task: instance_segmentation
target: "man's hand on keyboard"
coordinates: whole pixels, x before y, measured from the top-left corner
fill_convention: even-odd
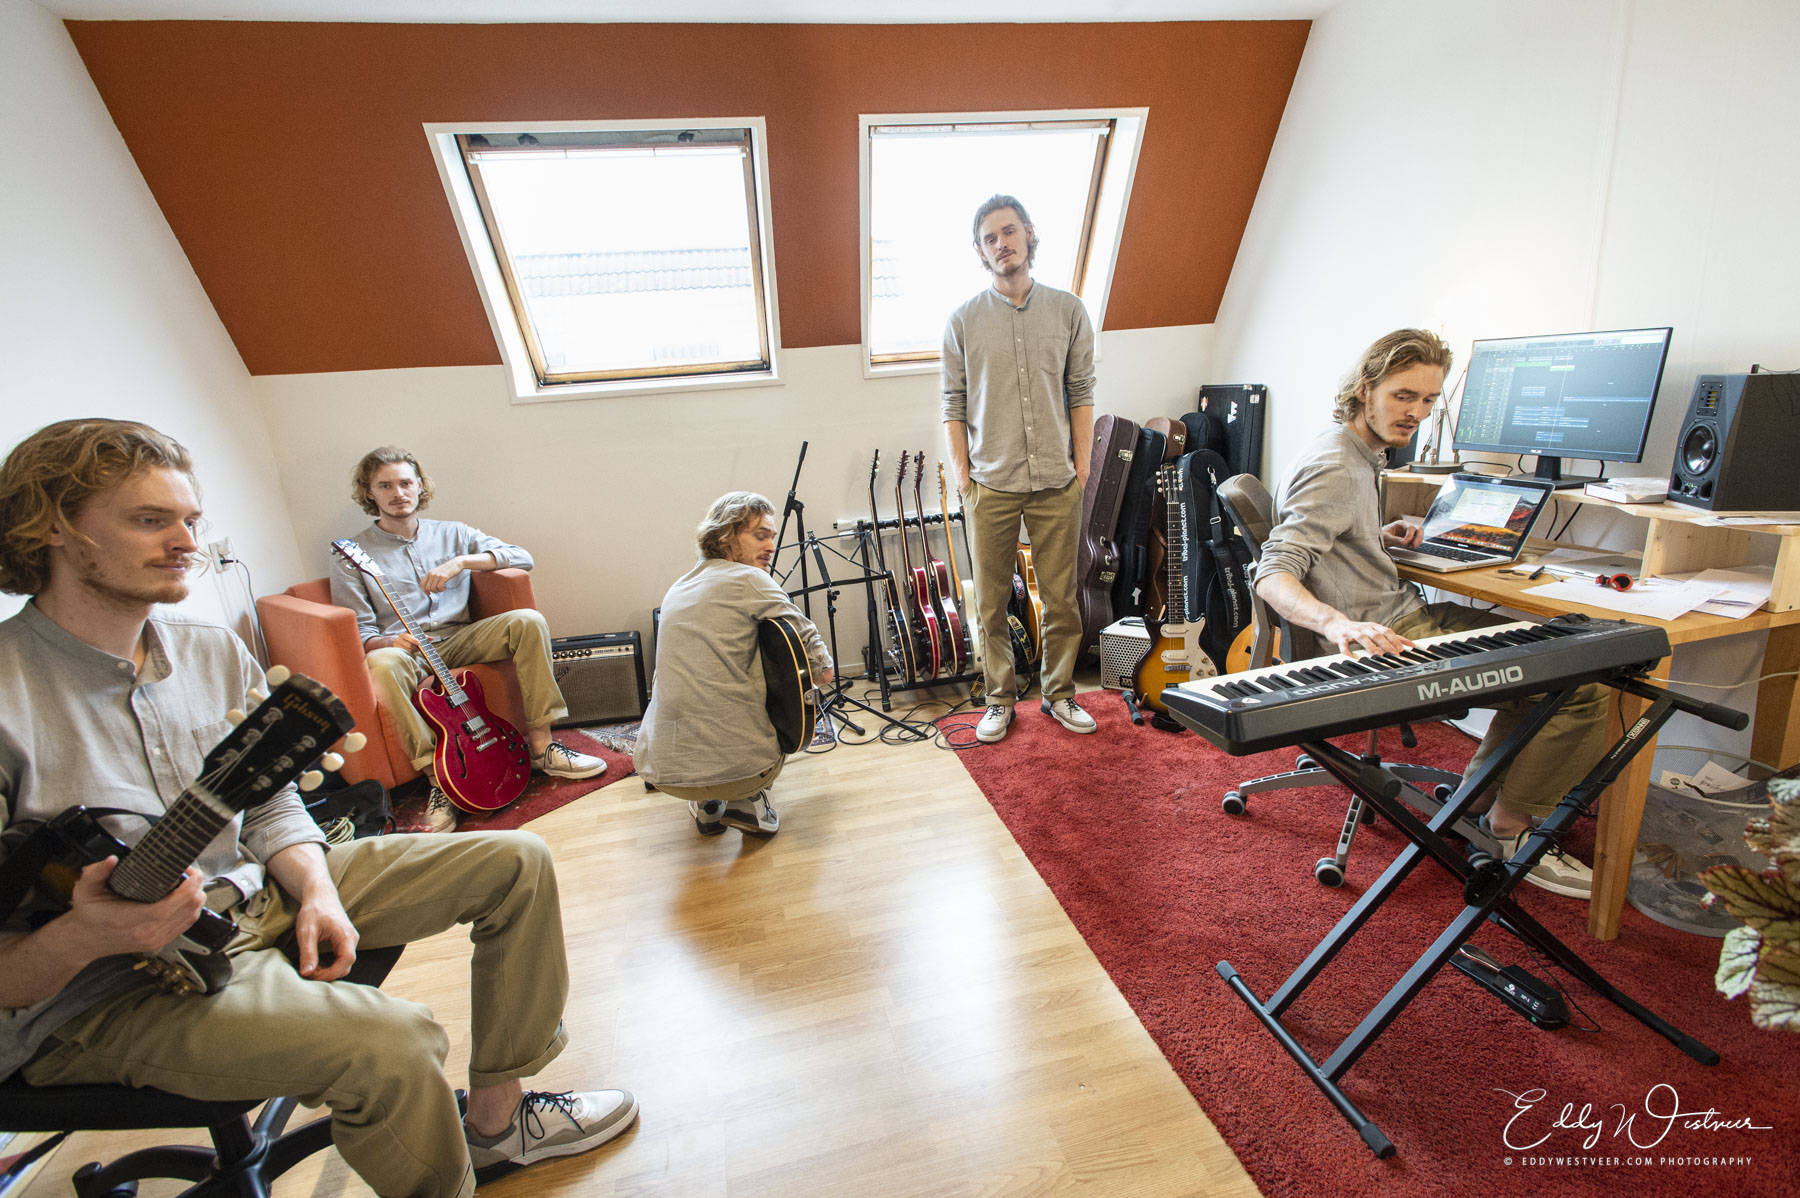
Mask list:
[[[1382,542],[1384,548],[1414,548],[1423,541],[1422,527],[1402,519],[1391,522],[1382,529]]]
[[[1413,642],[1378,623],[1353,621],[1341,615],[1329,621],[1320,631],[1323,636],[1335,644],[1340,654],[1351,655],[1359,647],[1371,653],[1396,653],[1412,646]]]

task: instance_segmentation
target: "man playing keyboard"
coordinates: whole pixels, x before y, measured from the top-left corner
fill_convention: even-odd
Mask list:
[[[1439,399],[1453,358],[1447,345],[1429,330],[1401,329],[1374,342],[1340,386],[1333,411],[1334,425],[1306,447],[1278,498],[1275,526],[1267,539],[1256,574],[1256,592],[1286,621],[1317,633],[1338,651],[1396,652],[1412,645],[1414,639],[1508,623],[1504,617],[1451,602],[1425,604],[1412,586],[1403,584],[1386,547],[1418,545],[1421,530],[1400,520],[1382,527],[1379,485],[1387,448],[1407,445]],[[1509,858],[1522,837],[1583,778],[1604,752],[1607,687],[1591,682],[1581,687],[1513,761],[1480,824]],[[1558,894],[1586,899],[1591,891],[1591,869],[1553,848],[1528,875],[1529,882]],[[1531,697],[1497,705],[1496,714],[1469,766],[1472,770],[1496,750],[1534,705]]]

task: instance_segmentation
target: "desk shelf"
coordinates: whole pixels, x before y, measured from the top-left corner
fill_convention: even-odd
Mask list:
[[[1699,523],[1722,514],[1670,503],[1624,504],[1587,495],[1580,488],[1557,491],[1555,500],[1607,508],[1624,516],[1645,521],[1646,526],[1642,552],[1642,572],[1645,577],[1742,566],[1757,560],[1769,537],[1777,538],[1773,586],[1767,612],[1780,613],[1800,610],[1800,523],[1747,527],[1716,527]],[[1441,487],[1444,477],[1389,470],[1385,475],[1387,520],[1429,507],[1429,495]]]

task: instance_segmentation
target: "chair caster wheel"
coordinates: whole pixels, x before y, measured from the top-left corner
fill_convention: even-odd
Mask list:
[[[1307,771],[1317,768],[1317,764],[1314,759],[1307,754],[1303,753],[1297,756],[1295,763],[1295,771]]]
[[[1453,796],[1456,788],[1446,783],[1441,783],[1433,788],[1432,794],[1434,799],[1440,804],[1447,803]]]
[[[1315,865],[1315,878],[1322,885],[1334,888],[1341,886],[1344,880],[1344,875],[1343,871],[1334,858],[1322,858]]]
[[[1233,790],[1225,793],[1221,801],[1222,810],[1229,815],[1242,815],[1246,810],[1246,802],[1240,792]]]
[[[136,1198],[139,1184],[135,1181],[126,1181],[111,1189],[103,1191],[96,1191],[89,1189],[95,1177],[102,1168],[102,1162],[88,1162],[76,1170],[71,1177],[71,1182],[79,1198]]]

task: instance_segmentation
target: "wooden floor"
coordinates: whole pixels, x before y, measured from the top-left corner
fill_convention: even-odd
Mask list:
[[[697,835],[685,809],[625,778],[528,825],[553,847],[559,870],[573,988],[565,1019],[572,1044],[533,1084],[547,1089],[623,1086],[637,1092],[643,1114],[633,1131],[591,1154],[539,1165],[483,1188],[484,1197],[634,1195],[792,1198],[1086,1194],[1124,1196],[1255,1195],[1255,1187],[1167,1063],[952,753],[921,743],[900,747],[872,744],[793,759],[773,793],[784,827],[771,841]],[[385,988],[429,1004],[451,1033],[453,1068],[467,1056],[466,939],[453,933],[411,947]],[[66,1144],[26,1194],[62,1198],[76,1165],[179,1134],[85,1136]],[[328,1151],[278,1182],[276,1195],[329,1198],[370,1192]],[[145,1186],[146,1198],[179,1190]]]

